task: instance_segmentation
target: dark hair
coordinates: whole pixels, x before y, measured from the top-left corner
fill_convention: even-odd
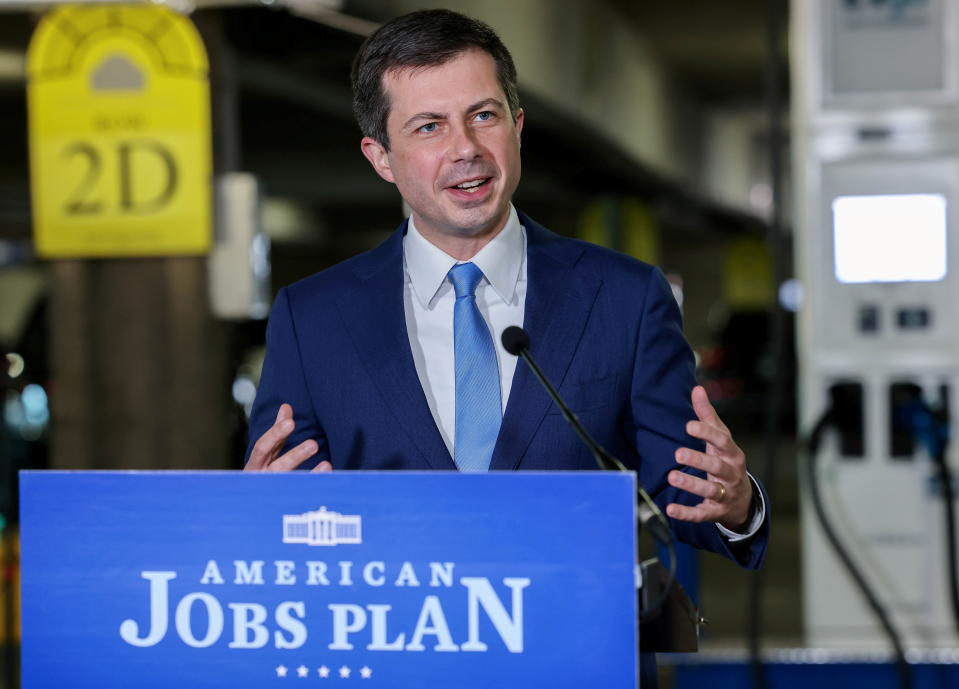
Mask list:
[[[498,80],[507,100],[507,104],[514,121],[519,108],[516,80],[516,71],[511,55],[491,27],[482,22],[449,10],[436,9],[418,11],[404,15],[384,24],[365,40],[354,61],[351,74],[354,114],[363,134],[376,140],[389,149],[389,140],[386,126],[390,108],[389,98],[383,85],[383,76],[392,69],[434,67],[446,63],[469,49],[481,49],[495,60]]]

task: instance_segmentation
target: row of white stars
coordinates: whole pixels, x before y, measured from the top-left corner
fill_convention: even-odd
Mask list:
[[[329,678],[333,672],[328,666],[324,665],[317,668],[317,675],[321,678]],[[307,678],[310,674],[310,669],[302,664],[299,667],[295,668],[296,676],[300,678]],[[277,677],[285,678],[292,670],[281,664],[275,668]],[[339,678],[348,679],[351,675],[352,669],[344,665],[337,670]],[[373,672],[367,665],[359,669],[359,674],[362,679],[370,679]]]

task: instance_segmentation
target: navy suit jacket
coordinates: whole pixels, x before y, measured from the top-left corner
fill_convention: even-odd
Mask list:
[[[689,396],[695,383],[693,356],[683,334],[680,312],[661,271],[624,255],[591,244],[557,236],[520,213],[520,223],[526,228],[528,280],[524,326],[531,339],[530,353],[597,441],[632,470],[663,510],[670,501],[696,505],[701,499],[673,488],[666,481],[678,446],[702,448],[701,442],[685,434],[686,421],[695,418]],[[272,425],[281,402],[292,404],[296,426],[287,447],[312,437],[320,443],[317,460],[328,459],[336,469],[393,470],[456,470],[454,463],[435,424],[415,369],[404,316],[403,223],[385,244],[279,291],[267,329],[267,354],[251,419],[250,444]],[[491,462],[491,470],[551,470],[596,469],[596,463],[523,362],[519,362]],[[723,554],[752,569],[761,565],[768,535],[768,516],[762,531],[747,543],[730,547],[714,525],[669,521],[677,537],[688,544]],[[655,665],[643,658],[645,681]]]

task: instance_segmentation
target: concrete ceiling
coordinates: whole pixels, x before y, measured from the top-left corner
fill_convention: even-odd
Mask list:
[[[788,14],[788,0],[617,0],[592,0],[605,3],[632,25],[670,72],[686,86],[692,96],[706,103],[731,104],[737,105],[758,103],[762,100],[764,72],[768,53],[766,33],[768,8],[775,3],[783,15]],[[377,22],[386,20],[396,14],[390,10],[394,3],[390,0],[343,0],[343,12]],[[786,47],[784,39],[780,47],[781,57],[785,56]],[[557,11],[562,11],[563,3],[557,3]]]
[[[203,10],[193,15],[203,30],[204,15],[222,37],[236,64],[239,158],[226,169],[249,169],[261,175],[267,192],[278,192],[326,207],[333,217],[338,206],[355,208],[355,199],[364,199],[371,214],[395,213],[399,203],[392,188],[378,180],[355,150],[359,135],[349,111],[349,67],[361,37],[296,17],[284,11],[261,8]],[[761,0],[679,0],[667,3],[632,0],[607,0],[627,21],[635,22],[654,50],[695,99],[705,102],[759,102],[762,92],[765,3]],[[712,217],[709,226],[742,226],[755,220],[721,210],[670,185],[623,157],[612,144],[568,122],[569,126],[524,131],[524,159],[529,163],[519,195],[525,208],[543,207],[542,220],[551,209],[559,223],[580,200],[600,191],[634,193],[685,211],[691,225],[699,225],[704,214]],[[24,83],[18,80],[0,83],[0,119],[7,152],[0,167],[0,238],[29,237]],[[35,20],[29,12],[0,13],[0,49],[23,53]],[[214,75],[217,69],[217,50],[211,46]],[[357,15],[379,22],[386,17]],[[370,225],[381,225],[379,218],[370,217]]]
[[[767,63],[767,14],[770,3],[778,3],[780,12],[785,15],[787,11],[787,0],[675,0],[671,2],[657,2],[653,0],[607,0],[649,42],[650,47],[695,97],[706,103],[741,105],[759,103],[763,98],[764,69]],[[786,43],[784,38],[780,46],[781,64],[785,65]]]

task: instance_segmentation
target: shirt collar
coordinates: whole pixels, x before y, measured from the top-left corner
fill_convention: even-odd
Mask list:
[[[515,209],[511,204],[509,216],[503,229],[469,261],[479,267],[497,295],[506,303],[513,303],[525,252],[525,237]],[[424,308],[428,308],[445,280],[450,269],[460,261],[450,256],[431,243],[419,233],[411,215],[408,225],[408,230],[403,241],[406,272],[416,298]]]

